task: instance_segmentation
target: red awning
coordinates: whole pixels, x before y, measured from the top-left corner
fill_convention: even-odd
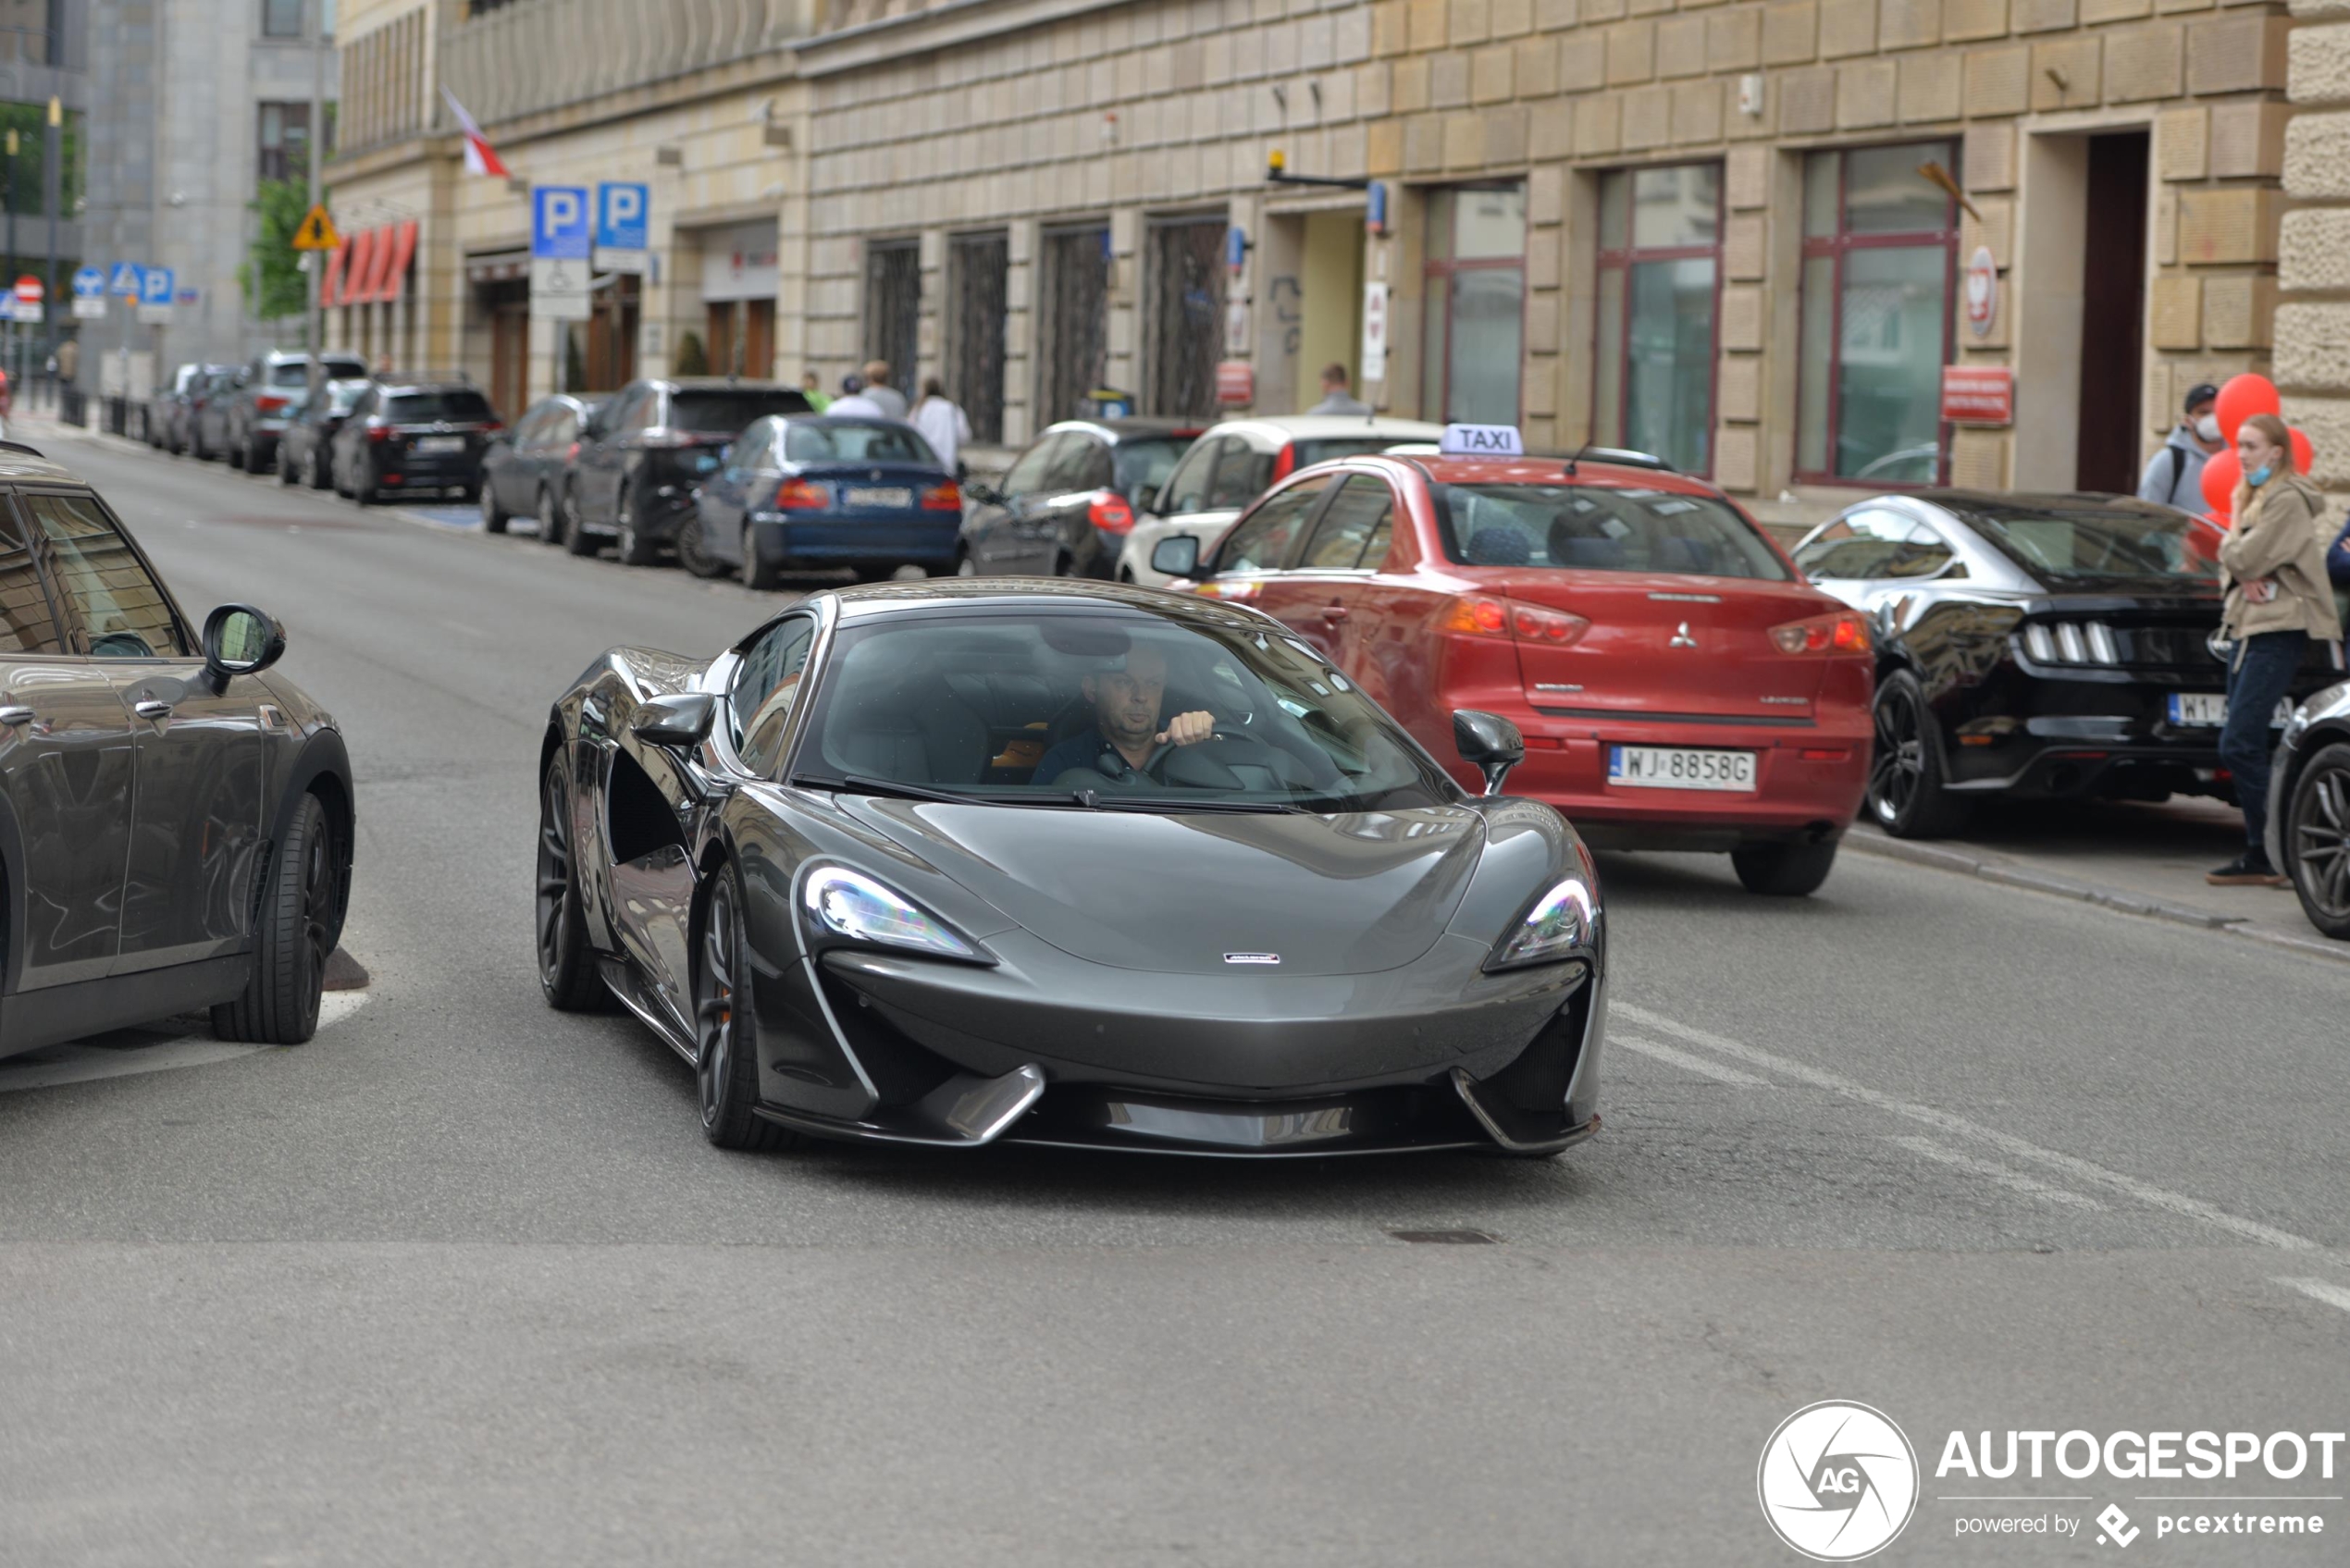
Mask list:
[[[334,306],[340,302],[340,290],[352,242],[346,240],[328,254],[320,292],[321,306]]]
[[[379,302],[387,297],[386,287],[395,238],[394,226],[387,224],[373,229],[374,242],[371,257],[365,277],[365,290],[361,297],[371,302]]]
[[[403,292],[406,276],[416,247],[418,233],[417,220],[403,220],[392,235],[389,262],[379,281],[377,298],[386,302],[397,302]]]
[[[342,302],[348,304],[367,302],[372,297],[369,291],[369,277],[376,253],[376,230],[369,229],[358,232],[350,242],[350,256],[346,265]]]

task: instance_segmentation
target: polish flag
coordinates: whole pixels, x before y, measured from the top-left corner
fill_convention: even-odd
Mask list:
[[[510,179],[510,173],[471,116],[444,84],[441,93],[465,137],[464,166],[468,174]]]

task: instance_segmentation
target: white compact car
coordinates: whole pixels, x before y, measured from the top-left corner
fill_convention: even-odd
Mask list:
[[[1150,568],[1151,555],[1160,540],[1181,534],[1199,538],[1203,559],[1213,549],[1238,514],[1274,482],[1296,470],[1330,459],[1384,451],[1398,444],[1436,442],[1443,430],[1438,424],[1376,416],[1300,415],[1229,420],[1212,426],[1200,437],[1135,522],[1119,556],[1119,580],[1161,587],[1172,579]]]

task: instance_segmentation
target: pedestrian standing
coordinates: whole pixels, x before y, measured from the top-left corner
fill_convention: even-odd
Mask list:
[[[868,394],[860,377],[852,374],[843,378],[841,394],[831,401],[825,411],[829,416],[859,416],[872,418],[889,418],[879,403]]]
[[[2207,382],[2193,387],[2184,398],[2184,416],[2146,466],[2137,497],[2200,514],[2206,509],[2199,483],[2207,459],[2221,450],[2224,442],[2216,414],[2217,387]]]
[[[801,380],[801,389],[812,411],[819,414],[825,413],[833,399],[821,389],[821,377],[816,370],[810,368],[804,371]]]
[[[2327,552],[2327,568],[2336,599],[2339,617],[2346,631],[2350,629],[2350,521],[2346,522]],[[5,412],[5,404],[0,404],[0,412]]]
[[[2225,602],[2221,635],[2233,642],[2220,757],[2231,772],[2245,825],[2246,849],[2237,860],[2207,875],[2211,884],[2284,885],[2265,847],[2273,712],[2287,694],[2311,638],[2337,642],[2342,636],[2326,568],[2327,536],[2319,522],[2323,500],[2313,486],[2294,470],[2290,432],[2280,417],[2257,414],[2244,420],[2236,442],[2244,477],[2233,494],[2232,528],[2220,551]]]
[[[921,400],[912,411],[911,422],[938,456],[946,472],[959,476],[959,453],[960,446],[971,439],[972,433],[965,411],[946,397],[942,379],[932,376],[923,382]]]
[[[904,421],[909,412],[906,397],[888,383],[892,369],[887,362],[876,359],[867,363],[862,368],[864,395],[880,407],[884,416]]]
[[[1324,395],[1321,401],[1306,412],[1310,414],[1368,417],[1374,413],[1371,407],[1352,396],[1350,389],[1350,373],[1344,364],[1333,362],[1323,368],[1320,374],[1320,386]]]

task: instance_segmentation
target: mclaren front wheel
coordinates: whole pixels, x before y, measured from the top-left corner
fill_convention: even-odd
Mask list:
[[[749,970],[739,882],[730,862],[713,878],[694,981],[698,1095],[704,1134],[717,1147],[742,1152],[772,1152],[791,1146],[798,1139],[791,1130],[761,1119],[752,1112],[758,1099],[758,1039],[756,1019],[748,988]]]

